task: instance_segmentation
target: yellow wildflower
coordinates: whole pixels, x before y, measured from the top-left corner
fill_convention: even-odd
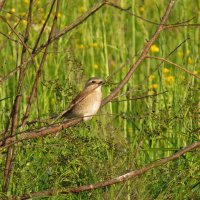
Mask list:
[[[150,90],[149,92],[148,90],[148,95],[154,95],[156,93],[152,90]]]
[[[24,17],[28,14],[26,12],[22,12],[21,14],[20,12],[20,16]]]
[[[154,53],[158,53],[159,51],[159,47],[154,44],[154,45],[151,46],[150,51]]]
[[[144,6],[141,6],[139,9],[139,11],[141,14],[144,13],[145,9],[144,10]]]
[[[56,17],[61,18],[61,13],[58,13],[58,16]]]
[[[84,49],[86,47],[82,44],[80,45],[79,46],[80,49]]]
[[[10,18],[12,15],[10,13],[6,13],[6,18]]]
[[[167,72],[168,74],[170,70],[168,68],[164,68],[163,71],[163,73],[167,74]]]
[[[87,11],[87,9],[83,6],[81,7],[79,8],[81,9],[79,9],[81,13],[83,13]]]
[[[185,76],[183,75],[179,78],[181,78],[181,80],[185,80]]]
[[[98,47],[98,44],[97,43],[93,43],[92,42],[91,47]]]
[[[148,81],[151,81],[155,79],[155,75],[150,75],[148,79],[150,80]]]
[[[197,72],[195,69],[193,73],[196,75],[198,74],[198,70]]]
[[[183,56],[183,52],[178,51],[177,53],[178,57],[182,57]]]
[[[98,69],[99,67],[97,64],[93,64],[93,67],[94,69]]]
[[[157,84],[153,84],[149,86],[149,89],[157,89],[158,87],[158,85]]]
[[[133,128],[131,127],[129,127],[128,130],[129,133],[132,133],[133,132]]]
[[[27,21],[26,20],[22,20],[22,22],[25,26],[27,23]]]
[[[190,54],[190,50],[188,48],[186,51],[187,56],[188,55]]]
[[[171,76],[166,77],[166,82],[170,83],[168,84],[173,84],[174,82],[174,76],[171,75]]]
[[[188,64],[193,64],[193,61],[191,57],[188,57]]]
[[[16,11],[15,8],[12,8],[10,12],[13,13],[17,12]]]

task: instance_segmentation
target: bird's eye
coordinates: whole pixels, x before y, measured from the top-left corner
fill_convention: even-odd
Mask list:
[[[92,83],[95,83],[95,81],[92,81]]]

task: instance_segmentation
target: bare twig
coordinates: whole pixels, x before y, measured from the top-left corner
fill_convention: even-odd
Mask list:
[[[6,97],[2,99],[0,99],[0,102],[10,98],[12,97]]]
[[[133,16],[145,22],[155,25],[159,25],[161,24],[148,20],[150,19],[146,19],[140,16],[135,14],[132,12],[131,13],[131,9],[130,11],[131,7],[127,8],[120,7],[120,6],[112,2],[107,2],[107,5],[115,8],[121,11],[128,13],[128,14]]]
[[[180,24],[168,25],[163,28],[166,29],[173,29],[183,27],[199,27],[200,25],[200,24],[196,23],[189,23],[191,24],[185,23],[187,24]]]
[[[56,1],[57,0],[53,0],[52,5],[51,3],[51,7],[45,21],[39,34],[37,40],[36,38],[36,42],[33,49],[32,54],[36,54],[35,53],[36,50],[42,35],[42,33],[43,33],[47,23],[51,15],[51,14],[54,7],[54,5]]]
[[[29,194],[25,194],[19,197],[13,196],[14,197],[9,197],[9,199],[19,199],[24,200],[32,198],[40,198],[48,196],[54,196],[58,194],[77,193],[94,190],[100,188],[106,187],[132,179],[142,175],[150,170],[165,164],[176,159],[189,152],[195,149],[200,147],[200,141],[199,141],[190,145],[170,156],[156,161],[146,166],[136,170],[130,172],[110,180],[105,181],[94,184],[86,185],[78,187],[70,188],[55,189],[51,189],[43,191],[35,192]]]
[[[38,86],[38,84],[41,74],[48,52],[48,48],[49,46],[50,45],[46,46],[45,51],[43,55],[42,60],[36,74],[35,80],[32,88],[30,96],[29,96],[27,105],[25,113],[22,120],[22,127],[25,126],[26,122],[27,121],[31,106],[32,103]],[[50,41],[53,36],[57,20],[58,13],[59,9],[60,0],[57,0],[57,4],[56,11],[54,18],[53,25],[52,23],[51,32],[50,30],[48,41]],[[52,4],[54,5],[54,1]],[[51,11],[52,13],[52,8]]]
[[[2,32],[0,32],[0,34],[7,38],[7,39],[16,43],[19,43],[20,45],[20,41],[14,39],[7,34],[6,34]]]
[[[118,102],[129,101],[141,99],[152,97],[153,97],[163,94],[167,93],[169,91],[165,91],[163,92],[157,93],[150,95],[146,95],[138,97],[125,99],[119,100],[112,100],[112,102]]]
[[[195,74],[180,66],[173,62],[161,57],[151,56],[146,56],[145,58],[149,59],[153,59],[160,60],[172,65],[185,72],[195,77],[200,79],[200,77],[199,76]]]
[[[23,45],[23,49],[25,49],[22,51],[27,51],[29,54],[31,58],[30,57],[31,62],[32,60],[34,65],[35,65],[34,58],[32,55],[30,50],[28,46],[27,47],[27,43],[24,39],[23,41],[17,32],[16,33],[15,27],[14,29],[6,19],[5,17],[1,16],[0,17],[2,20],[2,21],[6,23],[11,30],[16,36],[19,40],[21,42],[19,43]],[[25,59],[24,62],[20,64],[19,69],[24,66]],[[3,81],[1,80],[0,80],[1,83]],[[28,27],[28,23],[27,21],[27,25]],[[25,36],[24,37],[25,39]]]

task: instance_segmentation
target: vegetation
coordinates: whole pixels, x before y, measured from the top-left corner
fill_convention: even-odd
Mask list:
[[[199,95],[199,84],[200,62],[199,58],[200,32],[199,26],[200,22],[200,1],[176,0],[166,24],[178,25],[164,30],[152,45],[148,54],[149,58],[144,59],[131,78],[116,97],[102,108],[92,120],[64,129],[58,137],[47,136],[19,142],[14,145],[16,153],[12,168],[7,192],[0,194],[0,199],[13,195],[20,196],[24,194],[50,189],[67,188],[91,184],[110,179],[147,165],[156,160],[169,156],[200,139],[199,130],[199,112],[200,108]],[[165,11],[169,1],[139,0],[135,1],[127,0],[111,1],[125,10],[109,5],[103,6],[83,22],[48,46],[48,51],[28,118],[28,122],[49,117],[59,113],[67,107],[73,98],[81,89],[88,78],[96,76],[108,80],[102,92],[104,97],[108,96],[121,81],[135,62],[146,44],[154,33],[158,25],[142,20],[147,19],[158,24]],[[200,199],[199,165],[200,149],[196,149],[173,161],[152,170],[134,179],[104,188],[76,194],[58,194],[51,197],[38,197],[34,199],[159,199]],[[19,72],[11,74],[5,81],[4,78],[14,69],[21,64],[22,51],[30,2],[26,0],[7,1],[1,10],[0,38],[1,60],[0,108],[1,116],[0,121],[1,139],[8,123],[17,93]],[[95,4],[96,0],[60,1],[58,16],[54,34],[58,33],[84,13]],[[34,0],[32,12],[32,17],[25,59],[30,59],[39,33],[54,1]],[[37,71],[41,64],[45,49],[33,57],[34,62],[28,62],[22,87],[18,125],[22,123]],[[47,42],[56,11],[56,0],[55,5],[37,47]],[[8,148],[3,146],[0,157],[0,187],[4,185],[4,172]],[[37,129],[47,124],[39,122],[16,128],[15,133]],[[158,59],[164,58],[178,65],[178,67]],[[184,21],[185,26],[177,26]],[[143,18],[133,17],[132,13]]]

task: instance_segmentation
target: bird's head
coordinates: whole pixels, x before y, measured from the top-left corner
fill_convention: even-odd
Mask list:
[[[102,79],[97,77],[92,77],[94,78],[90,78],[87,82],[85,86],[85,88],[89,88],[92,89],[101,88],[102,84],[103,84],[103,80]]]

